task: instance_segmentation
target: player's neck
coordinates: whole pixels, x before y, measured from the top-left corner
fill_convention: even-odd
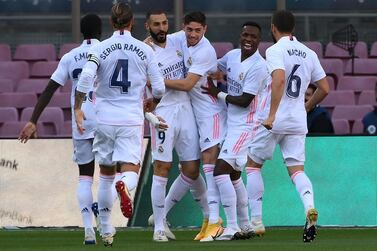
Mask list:
[[[290,33],[277,33],[276,36],[276,40],[278,41],[283,37],[289,36],[292,37],[294,36]]]
[[[166,46],[166,41],[162,43],[156,42],[158,41],[153,40],[153,43],[158,46],[162,48],[165,48]]]

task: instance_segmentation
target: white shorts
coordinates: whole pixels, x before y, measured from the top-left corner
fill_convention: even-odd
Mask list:
[[[250,146],[248,154],[251,159],[256,163],[263,164],[265,160],[272,159],[272,158],[276,145],[279,144],[283,156],[284,162],[288,167],[291,166],[304,165],[305,159],[305,142],[306,134],[295,135],[297,134],[278,134],[272,133],[268,130],[262,125],[259,125],[257,132],[255,136],[252,140]]]
[[[142,150],[143,130],[143,126],[117,126],[101,124],[98,124],[95,135],[93,146],[93,151],[95,154],[95,158],[97,162],[101,165],[112,166],[116,164],[117,162],[138,164],[141,162]]]
[[[74,150],[72,159],[79,165],[81,165],[89,163],[93,161],[94,159],[94,154],[92,150],[93,148],[93,138],[89,138],[91,139],[73,139],[73,142]]]
[[[151,127],[152,151],[153,159],[166,162],[173,162],[173,147],[176,151],[180,161],[191,161],[200,159],[199,138],[195,119],[190,102],[184,102],[180,104],[162,107],[157,107],[155,114],[163,118],[169,126],[167,130],[159,133],[154,127]]]
[[[201,152],[202,152],[216,145],[221,144],[225,137],[226,131],[226,117],[227,115],[225,110],[217,113],[210,117],[206,117],[196,118],[196,120],[199,132],[200,144],[200,148]]]
[[[254,137],[257,129],[253,130],[253,126],[243,128],[228,128],[227,134],[221,148],[220,153],[218,159],[221,159],[225,161],[230,165],[237,171],[242,171],[243,167],[247,164],[247,155],[250,144],[253,137]]]

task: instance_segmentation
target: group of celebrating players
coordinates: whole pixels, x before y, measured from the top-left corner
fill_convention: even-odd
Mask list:
[[[74,147],[74,158],[78,165],[80,174],[77,195],[85,229],[85,244],[96,243],[96,238],[92,223],[92,187],[95,159],[100,165],[98,196],[98,217],[101,227],[100,233],[105,246],[112,246],[115,230],[109,221],[116,193],[119,197],[122,214],[128,218],[132,216],[133,207],[130,193],[137,185],[141,159],[144,116],[151,122],[152,153],[154,169],[151,193],[154,227],[153,241],[165,242],[175,238],[166,221],[168,211],[190,191],[202,210],[203,222],[201,229],[194,239],[201,242],[242,239],[265,234],[265,228],[262,221],[262,205],[264,186],[261,171],[264,162],[272,157],[276,145],[279,144],[290,177],[304,205],[306,221],[303,236],[303,242],[310,242],[315,239],[318,214],[315,208],[312,184],[304,172],[306,125],[306,112],[320,102],[329,91],[326,75],[315,53],[301,43],[292,35],[295,24],[293,13],[284,10],[275,12],[272,17],[271,31],[275,44],[266,50],[266,60],[257,52],[261,36],[261,26],[254,22],[245,22],[240,29],[239,48],[230,51],[218,60],[215,51],[205,35],[207,27],[205,15],[199,11],[189,13],[184,17],[183,30],[172,34],[168,34],[168,20],[164,11],[156,10],[147,13],[145,26],[151,36],[142,42],[132,37],[130,32],[134,22],[132,10],[127,4],[120,2],[112,7],[111,22],[115,31],[111,37],[99,43],[101,22],[97,15],[89,14],[82,19],[81,28],[84,38],[83,44],[63,56],[47,87],[39,99],[31,119],[20,134],[20,140],[25,143],[35,132],[38,118],[58,87],[64,85],[69,78],[73,80],[72,93],[72,123]],[[175,149],[180,161],[180,174],[175,180],[166,196],[166,187]],[[311,99],[304,103],[304,95],[309,83],[316,83],[318,87]],[[223,229],[219,211],[222,204],[228,225]],[[227,92],[220,91],[216,83],[224,80],[226,75]],[[247,174],[247,187],[243,182],[240,175],[244,168]],[[200,162],[202,163],[205,179],[199,174]],[[87,56],[83,60],[77,60],[82,52]],[[144,100],[145,91],[150,98]],[[116,176],[117,168],[121,174]]]

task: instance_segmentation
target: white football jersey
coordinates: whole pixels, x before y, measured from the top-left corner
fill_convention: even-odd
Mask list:
[[[95,104],[97,123],[112,125],[142,125],[144,121],[143,106],[143,95],[147,80],[151,80],[152,92],[162,94],[156,98],[161,98],[165,90],[163,77],[159,70],[153,49],[146,44],[132,37],[129,31],[115,31],[111,37],[97,44],[90,49],[89,61],[96,62],[98,67],[97,72],[97,78],[98,86],[96,90],[96,106]]]
[[[244,93],[248,93],[256,96],[255,97],[247,108],[228,103],[227,124],[228,128],[232,128],[242,126],[250,127],[256,120],[255,114],[257,107],[260,93],[269,84],[271,80],[267,70],[266,62],[260,54],[258,50],[252,55],[243,61],[241,62],[241,49],[235,49],[230,51],[220,59],[218,61],[218,66],[220,70],[227,74],[227,86],[228,94],[232,96],[240,96]]]
[[[200,86],[207,86],[207,76],[211,73],[216,72],[217,68],[217,58],[216,53],[213,47],[210,43],[207,38],[203,37],[195,46],[188,47],[184,30],[170,35],[171,39],[173,39],[175,43],[179,42],[183,51],[185,67],[187,73],[191,73],[202,76],[193,88],[189,92],[195,116],[198,117],[210,117],[224,110],[225,108],[224,104],[220,102],[215,98],[207,94],[202,94],[203,90]]]
[[[183,79],[185,76],[185,68],[183,58],[183,53],[181,47],[179,43],[175,43],[170,37],[170,35],[167,36],[166,46],[163,48],[159,46],[153,45],[155,52],[159,68],[165,79]],[[182,102],[189,102],[190,100],[187,92],[169,89],[166,89],[165,93],[158,105],[158,107],[170,106],[171,105],[178,104]]]
[[[73,49],[62,57],[55,72],[52,74],[51,79],[63,86],[64,86],[68,79],[72,80],[71,101],[72,123],[72,135],[73,139],[84,139],[93,138],[96,125],[96,121],[95,116],[93,103],[94,101],[94,91],[93,89],[89,91],[82,105],[82,109],[85,114],[86,118],[84,125],[86,129],[82,135],[78,132],[73,110],[74,104],[75,92],[79,77],[83,67],[87,61],[89,48],[93,45],[99,43],[99,41],[95,39],[89,39],[83,41],[79,47]]]
[[[280,102],[273,125],[272,132],[283,134],[307,134],[307,125],[306,112],[304,104],[304,100],[305,92],[309,84],[320,80],[326,77],[326,75],[320,63],[316,53],[298,41],[295,37],[285,36],[280,39],[277,43],[267,49],[266,53],[266,57],[268,68],[270,75],[275,70],[280,69],[285,71],[285,82],[284,93]]]

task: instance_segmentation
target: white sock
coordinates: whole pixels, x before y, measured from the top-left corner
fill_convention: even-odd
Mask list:
[[[193,180],[187,177],[182,173],[180,173],[180,174],[175,180],[171,186],[168,194],[165,199],[165,219],[168,213],[175,204],[181,200],[190,188],[193,182]]]
[[[113,182],[115,175],[108,176],[106,175],[100,174],[99,180],[98,195],[98,202],[99,216],[101,224],[102,229],[102,233],[110,233],[112,230],[111,221],[110,217],[112,209],[113,204],[112,191]]]
[[[252,167],[248,167],[246,168],[247,176],[247,188],[249,199],[249,203],[251,211],[251,219],[252,221],[257,220],[262,220],[262,207],[264,188],[263,178],[261,174],[261,169],[259,168]]]
[[[117,172],[114,179],[113,183],[112,192],[113,201],[115,202],[118,198],[118,194],[116,190],[115,185],[117,181],[121,180],[122,176],[122,173],[118,172]]]
[[[89,176],[87,176],[81,175],[83,176],[79,176],[79,182],[77,188],[77,197],[79,205],[83,222],[84,228],[93,228],[92,222],[93,218],[93,215],[91,207],[93,202],[92,187],[93,181],[93,177]]]
[[[239,225],[243,227],[243,226],[250,225],[249,222],[249,217],[248,198],[248,194],[245,186],[241,178],[237,179],[239,180],[232,181],[236,193],[237,199],[237,215],[238,217]]]
[[[202,211],[204,220],[205,219],[208,219],[209,215],[209,210],[207,198],[207,189],[205,181],[202,175],[200,173],[199,176],[193,183],[190,190],[194,198],[194,199],[199,205]]]
[[[127,172],[123,172],[122,175],[121,179],[127,187],[128,191],[130,192],[137,187],[138,181],[138,174],[136,172],[130,171],[125,171]]]
[[[218,222],[219,220],[219,210],[220,198],[219,191],[214,179],[213,172],[215,165],[213,164],[204,164],[203,167],[207,183],[207,197],[209,208],[209,224],[213,224]]]
[[[159,230],[165,231],[164,230],[164,226],[163,222],[165,215],[165,207],[164,209],[165,199],[166,187],[168,179],[168,178],[153,175],[153,178],[151,192],[151,198],[153,211],[154,219],[154,230],[155,232]]]
[[[291,179],[295,186],[297,191],[299,194],[305,209],[305,215],[306,215],[309,209],[314,208],[314,197],[313,190],[311,182],[307,176],[304,171],[298,171],[293,174],[292,173]]]
[[[238,229],[237,220],[237,198],[235,190],[231,181],[229,173],[225,175],[219,175],[214,177],[214,179],[218,188],[220,193],[221,203],[222,203],[227,220],[227,228],[234,229]]]

